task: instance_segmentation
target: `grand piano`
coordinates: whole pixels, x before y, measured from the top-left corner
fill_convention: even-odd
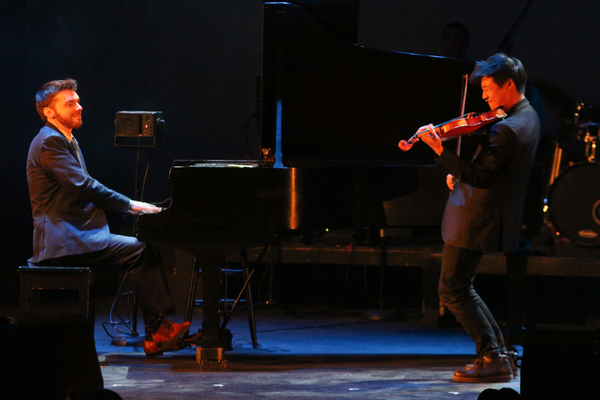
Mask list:
[[[227,256],[235,251],[252,246],[277,243],[283,234],[308,233],[321,229],[398,226],[439,226],[448,192],[445,186],[445,173],[433,165],[433,152],[421,143],[408,152],[401,152],[396,145],[400,139],[409,139],[419,126],[429,123],[440,123],[459,116],[464,76],[472,71],[474,64],[466,61],[368,48],[357,44],[358,1],[292,3],[276,2],[263,4],[263,40],[260,112],[262,158],[258,160],[175,160],[170,171],[171,202],[166,210],[158,214],[138,216],[137,235],[141,241],[168,244],[186,250],[195,256],[194,272],[201,268],[204,309],[201,341],[198,347],[198,362],[223,362],[223,345],[219,338],[219,274]],[[469,111],[485,111],[476,92],[468,97]],[[191,318],[191,298],[186,315]]]

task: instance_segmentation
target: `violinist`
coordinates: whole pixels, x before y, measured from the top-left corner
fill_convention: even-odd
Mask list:
[[[459,382],[507,382],[518,374],[514,361],[517,353],[508,350],[499,326],[487,306],[474,289],[473,282],[478,265],[484,252],[503,252],[507,257],[518,251],[526,190],[536,151],[540,130],[540,124],[538,116],[524,95],[527,76],[522,64],[518,59],[501,54],[495,54],[486,60],[477,62],[470,81],[479,81],[483,92],[482,96],[492,110],[502,108],[506,111],[507,117],[493,124],[486,125],[474,157],[471,161],[461,159],[458,155],[442,146],[442,141],[432,125],[423,126],[417,132],[419,139],[431,147],[436,154],[436,164],[448,171],[447,184],[451,191],[444,213],[442,224],[442,236],[444,243],[441,272],[438,291],[442,303],[455,315],[475,344],[478,357],[474,363],[454,373],[453,379]]]

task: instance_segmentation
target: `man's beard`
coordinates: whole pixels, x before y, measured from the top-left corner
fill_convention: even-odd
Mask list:
[[[57,121],[63,125],[64,126],[70,129],[76,129],[82,126],[82,120],[81,118],[77,120],[72,118],[73,115],[67,118],[57,113],[56,116]]]

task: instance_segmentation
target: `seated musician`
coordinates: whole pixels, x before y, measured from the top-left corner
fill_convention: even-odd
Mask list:
[[[524,95],[527,76],[520,60],[497,53],[485,61],[478,62],[470,79],[480,81],[484,98],[492,110],[503,107],[508,117],[494,124],[482,135],[475,157],[470,161],[466,161],[442,146],[441,140],[431,125],[421,127],[417,132],[419,138],[433,149],[437,155],[436,164],[449,171],[447,182],[451,192],[445,210],[442,225],[442,236],[445,242],[442,261],[442,269],[439,284],[439,294],[442,302],[457,318],[475,343],[478,360],[464,370],[456,371],[453,378],[460,382],[471,382],[508,381],[518,373],[514,363],[515,353],[508,351],[499,327],[487,306],[474,289],[473,280],[483,252],[502,251],[508,256],[518,251],[527,185],[533,164],[540,131],[540,124],[538,116]]]
[[[73,136],[73,130],[82,126],[82,110],[75,80],[67,79],[47,82],[36,95],[37,111],[45,124],[31,143],[27,161],[27,177],[34,223],[33,240],[33,256],[29,261],[31,265],[46,266],[64,266],[119,267],[127,270],[140,304],[145,326],[144,350],[148,356],[160,354],[164,351],[175,349],[177,340],[190,330],[190,322],[177,324],[164,318],[175,312],[173,303],[164,272],[158,264],[159,257],[156,250],[132,237],[111,234],[105,214],[105,210],[134,214],[159,212],[160,208],[150,204],[133,200],[108,188],[90,176],[76,140]]]

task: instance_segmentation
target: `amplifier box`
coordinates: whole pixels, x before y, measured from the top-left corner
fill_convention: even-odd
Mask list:
[[[157,138],[164,124],[163,113],[160,111],[120,111],[116,113],[115,122],[115,146],[138,147],[155,147],[157,143]]]

